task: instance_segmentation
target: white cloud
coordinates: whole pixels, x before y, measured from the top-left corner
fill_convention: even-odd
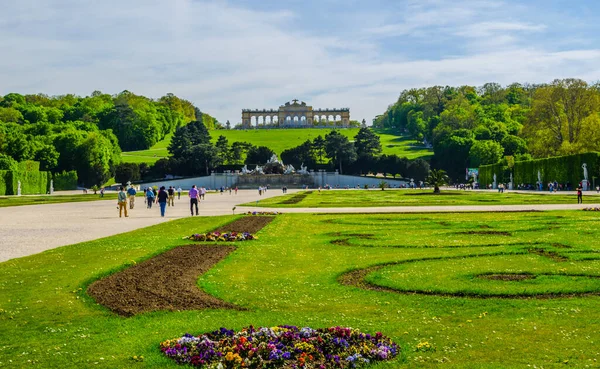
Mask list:
[[[301,18],[291,10],[259,11],[233,5],[225,1],[202,1],[180,0],[169,2],[154,0],[107,1],[90,3],[72,0],[58,0],[43,2],[26,0],[9,3],[0,17],[0,48],[6,51],[0,61],[0,94],[9,92],[61,94],[68,93],[88,94],[97,89],[111,94],[126,90],[154,97],[172,92],[190,100],[222,121],[239,122],[241,108],[275,108],[286,101],[296,97],[316,107],[350,107],[353,118],[370,120],[394,102],[402,89],[437,84],[481,84],[485,82],[543,82],[562,77],[580,77],[592,80],[600,79],[600,50],[547,51],[542,44],[532,49],[518,46],[523,35],[544,33],[546,25],[487,15],[502,8],[502,3],[495,1],[444,2],[440,1],[410,1],[406,6],[412,11],[402,22],[370,25],[368,31],[337,35],[320,33],[315,29],[297,28]],[[463,51],[453,48],[441,52],[442,57],[406,56],[402,49],[393,49],[381,36],[412,38],[414,33],[431,37],[455,37],[454,41],[470,43]]]

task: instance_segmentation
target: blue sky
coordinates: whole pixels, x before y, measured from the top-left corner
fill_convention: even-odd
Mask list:
[[[5,0],[0,15],[0,95],[10,92],[58,94],[71,93],[86,95],[97,89],[112,95],[125,89],[151,97],[160,97],[169,91],[187,99],[222,121],[240,122],[241,108],[274,108],[295,97],[315,107],[350,107],[352,119],[369,121],[396,100],[402,89],[435,85],[481,85],[486,82],[512,83],[516,82],[543,83],[558,78],[574,77],[593,82],[600,80],[600,2],[549,0],[518,1],[508,0],[315,0],[295,1],[253,0],[209,1],[185,0],[107,0],[90,2],[77,0]]]

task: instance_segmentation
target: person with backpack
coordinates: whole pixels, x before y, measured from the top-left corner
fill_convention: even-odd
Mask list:
[[[119,217],[122,217],[122,214],[124,210],[124,213],[125,217],[128,217],[127,208],[127,195],[122,186],[119,188],[118,197],[118,201]]]
[[[175,190],[173,187],[174,186],[170,186],[167,192],[168,192],[168,205],[170,206],[174,206],[174,202]]]
[[[127,191],[127,193],[129,200],[130,209],[134,209],[135,197],[137,193],[137,192],[133,186],[130,186]]]
[[[155,196],[153,190],[149,188],[148,188],[146,192],[147,208],[150,209],[152,208],[152,204],[153,204],[155,200]]]
[[[165,215],[166,208],[169,197],[169,195],[163,186],[162,185],[158,193],[156,202],[158,203],[160,207],[161,217],[164,217]]]

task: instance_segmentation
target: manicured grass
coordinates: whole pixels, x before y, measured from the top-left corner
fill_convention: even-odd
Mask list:
[[[260,129],[256,130],[227,130],[211,131],[212,142],[216,142],[220,135],[226,136],[230,144],[236,141],[248,142],[258,146],[267,146],[280,155],[282,151],[300,145],[308,139],[312,140],[320,135],[324,137],[332,129],[277,129],[267,130]],[[432,151],[424,147],[417,142],[388,130],[375,130],[380,136],[384,154],[394,154],[412,159],[421,157],[426,158],[432,155]],[[169,156],[167,147],[170,142],[172,135],[168,135],[165,139],[159,142],[148,150],[126,152],[122,153],[123,162],[148,163],[153,163],[158,160]],[[358,128],[351,128],[347,129],[339,129],[339,132],[351,139],[358,133]]]
[[[180,240],[182,236],[212,229],[238,217],[187,218],[99,240],[69,246],[0,264],[0,366],[70,368],[94,366],[110,368],[178,367],[160,354],[159,342],[190,332],[195,334],[223,327],[237,329],[251,324],[257,326],[287,324],[317,327],[344,325],[371,332],[380,331],[402,344],[403,357],[372,368],[439,368],[441,363],[447,368],[566,367],[597,366],[600,323],[597,312],[600,297],[593,295],[564,298],[483,298],[487,292],[498,290],[517,294],[540,293],[549,290],[568,293],[578,289],[598,293],[600,248],[596,241],[600,235],[600,222],[597,212],[574,211],[538,213],[416,214],[333,215],[281,214],[258,234],[260,240],[236,244],[238,249],[199,279],[199,285],[212,295],[247,309],[246,311],[214,310],[148,313],[130,318],[118,317],[94,302],[84,291],[92,281],[189,241]],[[349,271],[384,265],[366,276],[368,281],[395,289],[438,289],[442,292],[468,290],[481,294],[482,298],[398,293],[368,290],[340,284],[338,279]],[[496,281],[466,277],[484,272],[541,274],[549,271],[558,275],[583,274],[592,282],[560,283],[541,278],[531,291],[529,281]],[[135,361],[132,356],[144,356],[144,361]],[[430,349],[417,345],[428,341]]]
[[[400,135],[392,130],[386,129],[375,129],[374,131],[380,136],[380,140],[384,154],[395,154],[401,157],[406,157],[410,159],[422,158],[427,159],[433,155],[432,149],[429,149],[416,140]]]
[[[468,191],[442,190],[441,194],[433,194],[433,190],[388,190],[382,191],[378,189],[364,190],[324,190],[320,192],[314,190],[307,194],[302,192],[270,198],[254,203],[243,204],[247,206],[277,207],[304,207],[309,208],[332,207],[376,207],[399,206],[487,205],[548,204],[570,204],[578,202],[575,195],[552,194],[507,193]],[[597,202],[600,198],[595,196],[583,198],[585,202]],[[295,195],[299,202],[290,201]]]

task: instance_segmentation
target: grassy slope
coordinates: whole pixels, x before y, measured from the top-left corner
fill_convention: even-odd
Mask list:
[[[286,149],[297,146],[309,139],[313,139],[319,135],[325,136],[331,129],[280,129],[276,130],[249,130],[245,131],[237,130],[210,131],[214,143],[220,135],[226,136],[230,144],[236,141],[244,141],[249,142],[257,146],[268,146],[278,154]],[[427,158],[432,154],[431,151],[421,146],[415,141],[402,136],[398,136],[385,130],[378,130],[377,132],[381,138],[383,153],[388,154],[396,154],[403,157],[405,156],[411,159],[421,157]],[[172,135],[168,135],[165,140],[161,141],[148,150],[128,152],[122,153],[122,158],[124,162],[132,162],[139,163],[143,162],[152,163],[163,157],[168,157],[167,147],[170,141]],[[340,129],[339,131],[351,139],[356,135],[359,129]]]
[[[552,194],[553,195],[521,193],[474,192],[468,191],[442,190],[441,195],[434,195],[431,190],[390,190],[382,191],[378,189],[369,190],[349,190],[313,191],[296,204],[283,203],[295,194],[274,197],[259,201],[258,206],[271,207],[305,207],[309,208],[330,207],[374,207],[397,206],[479,205],[557,204],[563,204],[576,203],[576,196],[572,195]],[[585,200],[590,201],[600,200],[600,197],[592,196],[593,200]],[[256,203],[248,203],[247,206],[256,206]]]
[[[551,243],[568,244],[572,249],[555,249],[577,257],[578,253],[597,259],[583,262],[588,267],[585,273],[598,275],[598,255],[581,252],[600,251],[596,245],[585,240],[598,239],[600,226],[597,214],[578,212],[537,213],[428,215],[327,215],[317,216],[294,214],[280,216],[261,232],[259,241],[239,244],[237,251],[199,280],[200,285],[210,293],[249,309],[243,312],[218,311],[158,312],[131,318],[120,318],[99,307],[83,292],[87,284],[102,276],[182,243],[180,237],[194,231],[208,230],[235,217],[189,218],[100,240],[65,247],[0,264],[0,366],[25,367],[31,361],[40,367],[73,368],[94,365],[98,367],[179,367],[160,356],[158,342],[187,332],[198,333],[222,327],[239,328],[248,324],[261,325],[291,324],[318,327],[347,324],[368,331],[381,331],[400,342],[406,354],[403,359],[372,368],[437,368],[442,361],[447,368],[555,367],[595,365],[600,326],[597,316],[598,296],[552,299],[478,299],[409,295],[369,291],[340,285],[336,279],[345,271],[393,261],[482,254],[523,253],[533,243],[552,249]],[[512,233],[510,237],[467,235],[460,233],[481,226]],[[436,352],[415,352],[417,343],[426,341],[435,347]],[[336,246],[330,241],[343,236],[350,238],[351,246]],[[504,256],[496,256],[499,263],[489,267],[502,272]],[[572,268],[568,264],[556,262],[553,269]],[[144,355],[142,364],[131,359],[133,355]],[[370,233],[371,240],[360,239],[358,233]],[[547,228],[549,221],[554,225],[550,233]],[[597,280],[594,289],[600,290]]]

